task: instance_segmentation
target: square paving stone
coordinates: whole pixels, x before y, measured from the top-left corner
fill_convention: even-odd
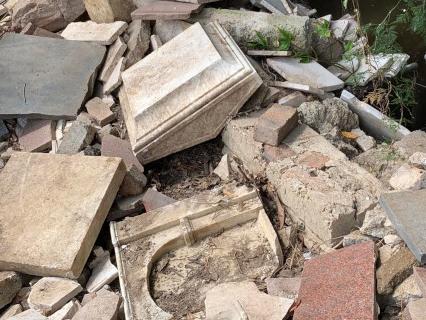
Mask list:
[[[85,264],[126,172],[124,166],[120,158],[74,156],[19,152],[14,154],[0,174],[0,253],[0,270],[11,270],[33,275],[78,278]]]
[[[422,264],[426,263],[426,189],[416,191],[411,191],[395,192],[383,194],[380,198],[380,203],[399,235],[405,242],[415,256]]]
[[[18,117],[52,119],[74,119],[88,94],[91,90],[90,85],[92,77],[98,67],[102,62],[106,49],[96,44],[10,33],[5,35],[0,41],[0,74],[7,75],[7,81],[0,81],[0,119],[6,119]]]

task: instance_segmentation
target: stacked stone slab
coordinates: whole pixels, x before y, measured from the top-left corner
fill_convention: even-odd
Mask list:
[[[147,163],[216,137],[220,132],[228,119],[238,111],[261,84],[261,79],[238,47],[226,31],[215,22],[204,27],[197,23],[127,70],[122,74],[123,84],[120,94],[120,99],[133,150],[142,163]]]

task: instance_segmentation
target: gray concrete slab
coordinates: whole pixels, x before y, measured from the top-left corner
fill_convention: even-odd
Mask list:
[[[409,248],[421,263],[426,263],[426,189],[416,191],[410,191],[396,192],[383,194],[380,198],[380,203],[399,235],[405,242]]]
[[[76,41],[71,41],[11,33],[5,35],[0,42],[0,74],[6,75],[7,81],[0,81],[0,119],[15,118],[19,116],[30,118],[47,118],[56,119],[65,118],[72,119],[76,117],[78,110],[91,90],[90,81],[97,68],[102,62],[106,49],[98,45]]]

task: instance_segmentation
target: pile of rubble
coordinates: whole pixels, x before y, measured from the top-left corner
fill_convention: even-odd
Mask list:
[[[365,85],[377,76],[394,77],[404,68],[410,58],[403,54],[343,58],[343,42],[354,41],[354,50],[364,47],[366,40],[359,35],[357,22],[350,14],[333,21],[331,15],[315,19],[316,10],[290,0],[211,1],[81,0],[0,0],[0,68],[5,76],[0,84],[0,320],[159,319],[405,319],[426,319],[426,221],[426,132],[410,132],[352,94],[349,85]],[[155,174],[159,161],[171,163],[174,156],[179,170],[186,165],[178,157],[213,144],[222,147],[222,155],[205,153],[202,174],[192,179],[217,179],[199,188],[191,188],[191,172],[170,188],[181,186],[191,197],[176,196],[160,183]],[[321,64],[314,60],[301,62],[297,52],[315,51]],[[331,35],[325,39],[313,31],[325,21]],[[252,45],[264,38],[261,48]],[[283,36],[292,40],[285,45]]]

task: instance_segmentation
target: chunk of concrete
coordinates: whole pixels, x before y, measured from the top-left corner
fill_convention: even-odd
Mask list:
[[[267,287],[267,292],[269,295],[282,297],[290,299],[296,299],[300,290],[301,280],[300,276],[295,278],[269,278],[265,280]]]
[[[101,81],[105,83],[111,75],[113,72],[115,67],[119,61],[123,56],[127,48],[127,46],[119,36],[118,39],[109,47],[108,52],[106,56],[104,65],[102,69],[98,78]]]
[[[218,24],[214,23],[204,28],[199,24],[194,25],[130,68],[122,73],[123,85],[120,91],[120,99],[124,116],[133,150],[142,163],[147,163],[210,139],[216,137],[225,125],[227,120],[239,110],[260,85],[261,80],[235,43]],[[203,50],[194,50],[192,43]],[[170,63],[170,61],[180,61],[180,63]]]
[[[298,114],[296,109],[292,107],[287,106],[283,106],[279,104],[273,104],[259,119],[256,125],[254,137],[256,141],[268,144],[274,146],[278,146],[281,142],[296,126],[298,122]]]
[[[299,294],[300,303],[295,310],[293,320],[322,319],[336,319],[341,317],[347,319],[376,319],[375,282],[375,244],[371,241],[338,250],[334,252],[322,255],[305,262],[304,266]]]
[[[249,42],[256,39],[256,32],[259,32],[268,38],[273,42],[277,41],[279,37],[279,27],[291,32],[294,36],[293,45],[302,50],[309,49],[311,41],[311,23],[308,17],[302,17],[291,15],[279,15],[253,11],[248,11],[224,9],[205,8],[198,14],[193,16],[189,21],[194,22],[199,22],[204,25],[216,21],[226,30],[227,30],[242,49],[247,49]]]
[[[415,301],[410,301],[404,310],[402,314],[402,320],[421,320],[425,318],[426,312],[426,298],[421,298],[423,299],[413,300]]]
[[[426,153],[426,132],[419,130],[410,133],[406,135],[400,140],[395,142],[393,146],[394,146],[396,150],[404,156],[408,158],[417,152],[421,152]]]
[[[372,137],[365,134],[361,129],[357,128],[351,131],[352,134],[353,132],[356,136],[355,141],[360,149],[364,152],[365,152],[376,147],[376,140]]]
[[[390,233],[395,232],[393,228],[389,225],[387,218],[382,208],[378,205],[366,212],[360,231],[362,234],[381,239]]]
[[[0,314],[0,320],[5,320],[9,319],[14,316],[17,315],[23,311],[22,306],[19,304],[14,304],[5,309],[5,311],[4,312]]]
[[[83,305],[83,307],[74,315],[73,320],[85,320],[89,319],[94,320],[113,320],[117,318],[118,312],[120,305],[121,301],[120,297],[116,294],[105,289],[101,289],[97,294],[95,298]]]
[[[152,211],[176,202],[176,200],[167,196],[162,193],[161,193],[154,189],[150,188],[144,194],[142,198],[142,201],[145,208],[146,212]]]
[[[69,130],[69,131],[64,134],[64,137],[57,151],[58,154],[75,154],[81,151],[93,141],[96,131],[94,127],[90,125],[77,120],[75,120]]]
[[[71,319],[80,308],[80,307],[79,303],[74,301],[70,301],[62,307],[62,308],[51,315],[50,315],[48,319],[51,320],[64,320]]]
[[[7,271],[0,271],[0,309],[9,304],[13,300],[15,296],[22,287],[22,281],[20,275],[15,272]]]
[[[393,256],[379,266],[376,273],[377,283],[377,290],[378,294],[382,295],[386,295],[392,293],[395,287],[407,278],[412,272],[412,267],[416,265],[416,259],[412,253],[406,247],[402,247],[392,255]]]
[[[128,46],[127,52],[125,55],[125,65],[126,69],[133,65],[142,59],[149,48],[150,42],[151,28],[149,22],[144,22],[140,20],[135,20],[130,23],[126,33],[128,35],[127,48]]]
[[[305,95],[303,93],[296,91],[278,100],[278,104],[280,104],[286,106],[290,106],[296,108],[297,108],[303,103],[307,101],[307,99]]]
[[[23,150],[27,152],[40,152],[45,151],[51,149],[53,137],[53,128],[56,127],[56,122],[49,120],[37,120],[33,119],[28,121],[23,129],[22,135],[19,138],[19,143]]]
[[[110,123],[116,119],[115,115],[111,110],[111,108],[114,104],[114,102],[110,103],[108,103],[101,99],[97,97],[95,97],[87,102],[85,106],[89,114],[95,118],[98,125],[102,127],[109,123]]]
[[[169,41],[184,31],[189,27],[191,26],[191,24],[184,21],[178,20],[157,20],[155,23],[154,30],[154,34],[158,35],[163,43],[165,43]]]
[[[280,320],[286,317],[294,300],[285,298],[268,295],[259,291],[253,282],[248,282],[234,283],[230,282],[221,284],[208,291],[206,295],[205,306],[207,320],[220,319],[218,318],[229,319],[239,319]]]
[[[10,320],[48,320],[48,318],[36,311],[32,309],[29,309],[25,311],[7,319]]]
[[[126,22],[122,21],[118,21],[110,23],[98,23],[91,21],[84,22],[74,22],[69,24],[63,31],[60,35],[65,39],[70,40],[74,40],[88,42],[93,42],[102,45],[110,45],[116,41],[121,34],[125,31],[128,26]]]
[[[426,245],[423,236],[423,231],[425,227],[425,212],[426,190],[421,190],[419,191],[406,191],[383,194],[380,199],[380,203],[384,209],[387,215],[392,222],[401,238],[405,241],[407,245],[421,263],[426,263]]]
[[[0,191],[3,196],[0,200],[0,227],[2,231],[0,269],[17,271],[33,275],[78,278],[82,270],[123,179],[125,171],[120,159],[104,157],[91,157],[19,152],[13,155],[0,174]]]
[[[426,296],[426,268],[422,267],[414,267],[413,269],[413,273],[417,284],[422,292],[423,296]]]
[[[231,172],[231,168],[228,154],[226,154],[222,156],[221,160],[213,172],[223,180],[226,181],[230,179]]]
[[[409,164],[404,164],[393,174],[389,181],[390,186],[396,190],[418,190],[422,189],[426,187],[426,172],[425,170],[410,166]]]
[[[109,284],[117,278],[118,278],[118,271],[116,267],[111,263],[109,255],[104,257],[97,262],[92,271],[91,277],[88,280],[86,287],[88,292],[95,292],[101,289],[105,285]]]
[[[105,82],[103,87],[103,91],[104,95],[108,95],[110,94],[120,86],[122,82],[122,75],[121,77],[122,72],[125,68],[125,58],[123,57],[118,60],[118,61],[113,70],[111,74]]]
[[[111,23],[115,21],[127,21],[127,22],[131,20],[131,13],[136,7],[132,0],[84,0],[84,4],[87,12],[91,20],[97,23]]]
[[[291,82],[293,82],[311,86],[326,91],[334,91],[343,88],[344,82],[335,76],[330,72],[315,61],[307,63],[300,63],[298,58],[281,57],[279,58],[268,58],[267,61],[268,65],[285,79]]]
[[[0,59],[0,67],[8,76],[8,81],[3,81],[0,85],[0,94],[2,98],[0,104],[0,119],[22,117],[31,118],[74,119],[86,96],[91,94],[92,89],[91,78],[102,61],[105,53],[105,48],[92,44],[18,34],[7,33],[0,42],[0,55],[4,58]]]
[[[202,8],[200,4],[196,3],[177,2],[171,1],[162,1],[158,1],[148,2],[143,4],[139,6],[137,10],[133,11],[131,15],[133,20],[141,19],[142,20],[185,20],[190,18],[191,14],[197,12]]]
[[[83,289],[79,283],[75,281],[61,278],[51,277],[45,277],[36,282],[32,287],[28,300],[29,306],[33,309],[46,316],[48,316],[54,313],[60,309],[68,302],[83,290]]]

